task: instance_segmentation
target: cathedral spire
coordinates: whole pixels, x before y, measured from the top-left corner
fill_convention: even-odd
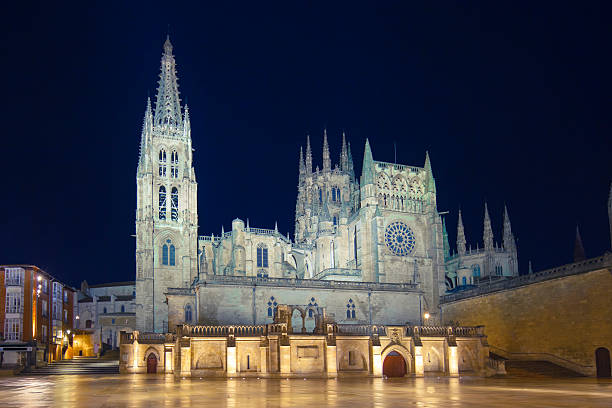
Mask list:
[[[369,141],[370,140],[366,139],[363,163],[361,181],[360,179],[361,186],[365,186],[365,185],[374,183],[374,164],[372,152],[370,146]]]
[[[300,186],[304,181],[305,173],[305,166],[302,147],[300,145],[299,165],[299,182]]]
[[[342,135],[342,145],[340,159],[340,167],[342,171],[348,171],[348,154],[346,141],[345,132],[343,132]]]
[[[459,255],[461,256],[465,255],[466,251],[466,241],[463,223],[462,218],[461,210],[460,209],[458,213],[457,236],[457,250]]]
[[[305,168],[306,174],[311,174],[312,172],[312,153],[309,134],[308,136],[307,134],[306,154],[305,163]]]
[[[182,117],[176,71],[176,65],[174,57],[172,53],[173,48],[168,35],[163,47],[164,51],[161,61],[161,70],[156,102],[154,122],[156,126],[169,127],[179,127],[182,122]]]
[[[574,262],[577,262],[584,261],[586,258],[585,252],[578,226],[577,224],[576,229],[576,233],[574,249]]]
[[[331,161],[330,157],[329,146],[327,137],[327,133],[326,129],[324,129],[323,146],[323,171],[330,171],[331,169]]]
[[[504,207],[503,231],[503,246],[505,250],[510,251],[514,250],[516,245],[514,237],[512,233],[511,224],[506,204]]]
[[[436,193],[435,179],[434,178],[428,151],[426,151],[426,155],[424,168],[426,172],[427,178],[427,191]]]
[[[348,162],[347,170],[349,173],[351,180],[355,180],[354,168],[351,150],[350,141],[347,146],[347,164]]]
[[[442,224],[443,244],[443,248],[445,261],[449,256],[450,258],[450,247],[448,238],[448,234],[446,226],[445,219],[441,217]]]
[[[491,223],[490,217],[489,215],[487,203],[485,201],[484,214],[484,228],[483,233],[484,247],[485,251],[492,251],[494,247],[493,240],[494,240]]]
[[[144,173],[146,168],[145,163],[145,157],[147,150],[149,142],[150,132],[152,128],[153,118],[152,113],[151,102],[150,98],[147,98],[147,104],[143,121],[143,126],[141,136],[139,157],[138,166],[138,173]]]

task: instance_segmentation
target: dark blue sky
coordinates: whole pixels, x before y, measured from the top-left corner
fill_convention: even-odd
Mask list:
[[[147,95],[155,96],[162,46],[169,25],[177,63],[181,96],[190,106],[199,194],[200,234],[229,230],[233,217],[250,218],[251,226],[272,228],[277,219],[280,231],[293,233],[299,147],[311,133],[316,164],[321,165],[321,130],[327,126],[334,163],[340,152],[340,132],[345,129],[360,173],[365,137],[370,138],[375,160],[394,161],[393,142],[397,143],[397,162],[421,166],[429,149],[437,183],[439,211],[450,211],[447,221],[452,248],[455,242],[457,209],[461,205],[469,245],[482,241],[483,202],[488,201],[497,242],[501,240],[503,202],[507,203],[518,244],[521,273],[531,258],[536,270],[571,261],[576,223],[580,225],[588,257],[598,255],[610,247],[606,201],[612,176],[610,45],[610,2],[520,2],[467,5],[443,2],[316,3],[286,2],[261,8],[263,2],[218,2],[198,6],[169,2],[121,5],[105,2],[98,6],[62,2],[5,6],[2,41],[2,178],[0,263],[33,263],[72,284],[134,279],[135,176],[140,134]]]

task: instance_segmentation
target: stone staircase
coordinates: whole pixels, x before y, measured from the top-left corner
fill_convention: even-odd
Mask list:
[[[97,374],[110,375],[119,373],[119,361],[113,358],[77,357],[73,359],[54,362],[45,367],[35,368],[22,373],[24,375],[86,375]]]
[[[532,377],[551,378],[574,377],[580,377],[583,375],[547,361],[529,361],[507,360],[505,364],[506,371],[508,376],[517,377]]]

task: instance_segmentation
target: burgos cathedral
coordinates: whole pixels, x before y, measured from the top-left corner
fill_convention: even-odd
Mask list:
[[[372,147],[366,139],[360,178],[355,175],[351,147],[343,137],[339,161],[333,164],[325,131],[322,138],[323,156],[319,164],[313,158],[309,139],[300,155],[294,238],[281,234],[276,227],[267,229],[249,225],[249,220],[234,219],[231,230],[217,235],[198,235],[196,170],[194,166],[189,110],[180,102],[172,44],[167,40],[164,45],[159,85],[154,110],[150,100],[145,111],[137,173],[136,252],[136,329],[140,332],[166,333],[181,325],[264,325],[273,323],[278,311],[289,305],[292,326],[310,334],[323,314],[339,324],[372,325],[419,325],[425,312],[435,324],[439,314],[439,297],[449,290],[472,284],[487,276],[518,276],[516,247],[507,213],[504,209],[503,244],[495,244],[486,204],[484,212],[484,247],[467,249],[460,212],[456,254],[450,252],[445,225],[436,205],[436,183],[428,153],[420,166],[375,161]]]

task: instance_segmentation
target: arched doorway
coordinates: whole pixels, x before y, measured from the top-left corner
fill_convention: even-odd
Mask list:
[[[154,353],[150,353],[147,358],[147,373],[156,373],[157,371],[157,358],[155,354]]]
[[[611,377],[611,365],[610,354],[609,350],[603,347],[599,347],[601,348],[596,349],[595,355],[597,372],[597,377],[601,377],[606,378]]]
[[[403,357],[399,353],[395,351],[391,351],[386,357],[383,363],[383,374],[387,377],[403,377],[406,373],[406,363]]]

